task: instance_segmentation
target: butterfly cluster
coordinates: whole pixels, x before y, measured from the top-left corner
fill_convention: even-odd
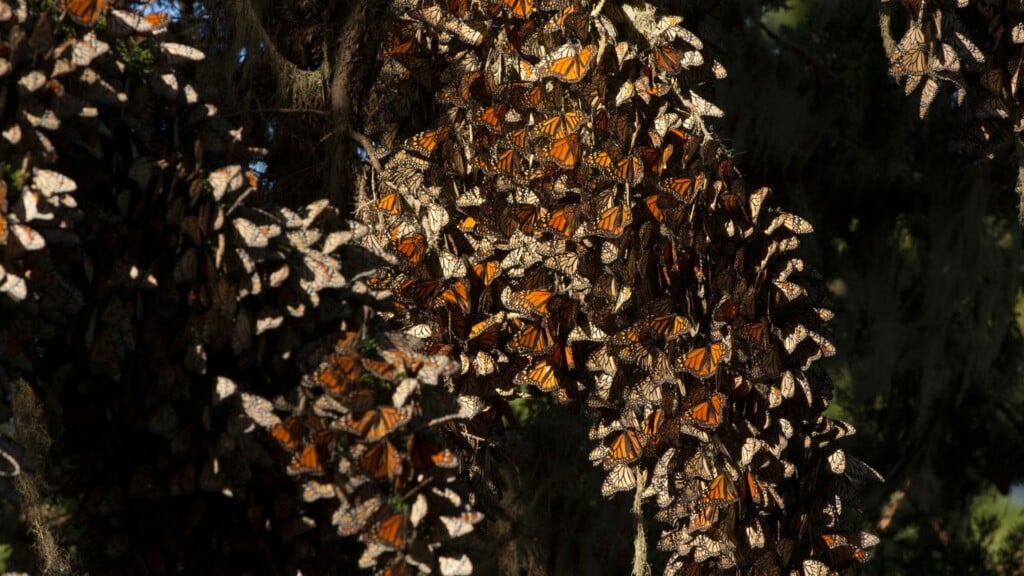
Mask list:
[[[583,2],[502,0],[489,2],[399,3],[383,49],[375,102],[395,103],[418,93],[433,93],[434,122],[403,136],[402,106],[381,113],[370,127],[385,167],[363,198],[359,217],[372,228],[364,243],[391,263],[375,280],[394,293],[397,305],[391,319],[434,351],[461,357],[462,373],[454,379],[454,394],[489,406],[462,431],[470,441],[492,437],[505,397],[545,392],[583,407],[592,419],[593,462],[606,471],[603,495],[636,490],[659,507],[658,519],[667,525],[659,544],[670,556],[667,573],[785,573],[824,574],[863,559],[876,538],[851,532],[841,516],[852,480],[878,476],[834,445],[853,429],[823,417],[831,387],[816,360],[835,354],[823,324],[831,317],[813,274],[794,253],[811,225],[798,216],[765,208],[768,189],[749,190],[726,151],[704,123],[722,112],[697,93],[703,82],[726,74],[721,65],[704,56],[702,42],[675,17],[659,15],[649,6],[633,8]],[[816,495],[801,502],[794,494]]]
[[[290,208],[269,202],[256,173],[237,162],[254,154],[180,69],[203,58],[199,50],[174,42],[167,15],[144,15],[92,1],[57,2],[50,11],[30,11],[24,3],[0,1],[0,107],[3,111],[3,179],[0,183],[0,347],[0,391],[19,376],[42,389],[70,388],[66,444],[77,470],[74,491],[84,494],[80,520],[109,540],[100,546],[84,545],[82,555],[108,573],[132,573],[142,561],[152,574],[173,570],[175,558],[210,538],[209,525],[234,526],[218,536],[224,558],[246,563],[275,547],[292,563],[345,560],[338,540],[361,538],[366,551],[358,564],[398,575],[429,570],[454,575],[473,569],[467,556],[438,546],[470,533],[482,517],[459,475],[460,460],[445,446],[447,430],[468,412],[439,386],[456,365],[446,356],[421,354],[415,340],[389,332],[374,318],[388,295],[365,281],[376,260],[357,244],[367,227],[345,220],[325,199]],[[0,443],[0,476],[20,471],[19,450]],[[245,505],[241,517],[216,514],[225,498]],[[130,58],[148,52],[145,67]]]
[[[881,4],[885,23],[904,16],[906,24],[901,36],[896,33],[900,28],[891,25],[883,28],[883,37],[894,44],[887,50],[890,60],[890,73],[902,83],[908,95],[922,85],[919,112],[923,119],[944,84],[952,88],[956,106],[965,106],[972,119],[980,142],[1001,145],[1011,131],[1018,132],[1022,124],[1018,93],[1024,47],[1024,5],[1012,1],[1003,6],[989,2],[917,0],[894,3],[887,0]],[[891,7],[897,5],[904,9],[895,11]]]

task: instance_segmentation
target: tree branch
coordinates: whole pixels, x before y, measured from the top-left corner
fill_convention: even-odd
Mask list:
[[[331,59],[330,84],[328,93],[332,121],[338,134],[343,137],[329,140],[328,159],[328,183],[327,196],[336,207],[351,205],[353,200],[352,185],[352,169],[348,162],[353,152],[351,142],[357,141],[366,148],[369,143],[364,135],[361,142],[355,135],[352,125],[353,113],[352,98],[354,73],[358,59],[357,55],[361,45],[369,4],[368,0],[355,0],[338,37],[336,48]],[[369,145],[367,152],[375,169],[379,169],[379,164],[373,156],[373,146]]]

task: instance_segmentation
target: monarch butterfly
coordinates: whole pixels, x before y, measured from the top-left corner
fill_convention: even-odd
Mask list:
[[[692,202],[696,195],[696,189],[693,178],[681,176],[663,180],[659,182],[659,189],[669,192],[673,197],[687,205]]]
[[[295,454],[288,466],[287,471],[288,475],[299,475],[306,474],[319,475],[325,473],[324,464],[320,457],[316,444],[306,444],[299,453]]]
[[[381,379],[390,381],[395,379],[398,373],[399,368],[386,361],[372,358],[364,357],[361,360],[362,365],[374,375]]]
[[[772,281],[774,285],[780,291],[787,301],[792,301],[807,294],[806,290],[797,284],[788,281],[776,279]]]
[[[514,336],[509,341],[508,346],[511,351],[516,353],[532,355],[541,355],[549,353],[554,345],[554,339],[546,327],[541,324],[535,323],[528,323]]]
[[[910,75],[920,76],[928,72],[928,45],[920,23],[912,22],[896,49],[889,73],[895,76]]]
[[[817,560],[804,560],[802,567],[802,572],[803,576],[839,576],[838,572],[834,571],[825,564]]]
[[[393,479],[399,476],[402,471],[401,459],[396,449],[388,440],[371,445],[360,458],[359,463],[361,469],[373,479]]]
[[[623,464],[617,464],[608,473],[602,485],[601,492],[604,497],[609,497],[618,492],[632,490],[636,488],[636,479],[635,472],[631,466]]]
[[[289,452],[295,452],[301,443],[305,427],[300,417],[294,416],[273,426],[270,431],[272,436],[283,448]]]
[[[514,149],[519,152],[525,152],[528,148],[528,137],[530,133],[530,128],[524,127],[513,131],[505,137],[504,141]]]
[[[495,158],[494,162],[488,166],[490,172],[499,172],[511,176],[518,176],[521,171],[521,155],[515,148],[500,151]]]
[[[367,535],[370,541],[375,542],[393,549],[401,549],[405,546],[407,529],[405,515],[401,513],[396,513],[383,520],[371,529]]]
[[[688,521],[688,529],[692,532],[703,532],[713,527],[717,521],[719,516],[719,507],[712,505],[708,505],[700,508],[698,512],[694,514],[690,514]]]
[[[484,286],[488,286],[496,278],[501,275],[501,268],[499,262],[491,260],[473,265],[472,269],[474,278]]]
[[[399,302],[412,304],[418,307],[431,307],[436,297],[441,289],[441,283],[436,280],[417,280],[400,276],[400,281],[395,282],[394,290],[396,294],[396,298]]]
[[[468,269],[463,258],[450,252],[444,251],[439,256],[439,260],[443,278],[449,280],[466,277],[468,273]]]
[[[449,469],[458,467],[460,461],[456,455],[439,444],[420,435],[412,435],[409,441],[409,449],[410,457],[413,468],[421,470],[436,467]]]
[[[65,11],[77,24],[85,26],[93,26],[108,8],[109,0],[62,0],[59,4],[60,8]]]
[[[469,293],[469,284],[464,280],[459,280],[454,282],[441,293],[441,300],[454,305],[465,314],[469,314],[471,307],[471,301]]]
[[[722,556],[724,549],[722,542],[718,540],[713,539],[705,534],[700,534],[694,540],[693,545],[693,558],[696,563],[702,563],[711,558]]]
[[[796,234],[806,234],[814,232],[813,226],[806,220],[796,215],[779,211],[776,215],[765,229],[764,234],[769,235],[777,229],[783,227]]]
[[[686,318],[676,314],[669,313],[649,317],[646,321],[647,328],[665,340],[670,341],[676,339],[684,334],[692,332],[694,328]]]
[[[642,448],[640,441],[635,431],[631,428],[627,428],[613,433],[606,438],[606,442],[610,449],[610,453],[606,460],[606,464],[615,465],[634,461],[640,457]]]
[[[670,144],[662,148],[650,147],[645,147],[641,149],[641,154],[648,169],[652,173],[656,175],[660,174],[666,167],[674,151],[674,146]]]
[[[718,506],[723,506],[737,500],[738,497],[735,486],[727,474],[723,473],[715,478],[710,484],[706,496],[707,501]]]
[[[717,474],[712,455],[707,449],[699,449],[684,463],[684,472],[688,477],[699,478],[706,481],[711,481]]]
[[[671,45],[662,45],[654,48],[654,63],[656,68],[660,71],[673,76],[677,74],[685,68],[700,66],[703,62],[703,58],[699,51],[693,50],[683,51]]]
[[[385,214],[392,216],[396,216],[402,213],[402,201],[401,196],[396,190],[381,197],[375,204],[376,208]]]
[[[570,205],[559,209],[551,213],[546,220],[547,227],[552,229],[567,238],[572,238],[579,226],[579,215],[580,211],[578,207],[574,205]]]
[[[719,393],[713,393],[708,399],[689,408],[686,412],[686,417],[689,422],[709,429],[716,429],[722,420],[722,408],[726,397]]]
[[[532,0],[502,0],[502,2],[511,15],[524,19],[529,17],[532,13],[534,8]]]
[[[762,348],[768,346],[768,336],[770,333],[770,324],[767,318],[762,318],[761,320],[750,323],[739,330],[740,334],[745,337],[758,346]]]
[[[669,93],[672,87],[668,84],[653,82],[648,78],[647,74],[643,74],[640,78],[633,82],[635,94],[639,96],[647,105],[652,99],[659,98]]]
[[[552,291],[540,289],[520,291],[512,291],[510,287],[506,287],[501,296],[503,303],[509,310],[530,316],[542,316],[548,314],[548,303],[554,294]]]
[[[347,415],[337,421],[334,426],[342,430],[356,435],[369,442],[373,442],[382,439],[398,427],[408,422],[412,413],[406,409],[398,409],[388,406],[378,408],[367,410],[357,419],[353,414]]]
[[[584,118],[583,114],[576,112],[567,112],[563,114],[553,116],[542,122],[535,128],[538,132],[554,139],[558,139],[563,138],[574,132],[578,125],[582,122]]]
[[[573,133],[563,138],[555,140],[549,145],[538,150],[537,156],[542,160],[551,160],[563,168],[572,168],[576,166],[580,156],[580,146],[578,134]]]
[[[420,19],[434,27],[445,31],[457,37],[468,44],[476,46],[483,42],[484,36],[481,32],[472,27],[465,22],[446,13],[437,5],[423,8],[416,12]]]
[[[724,346],[717,342],[705,347],[699,347],[688,352],[683,358],[681,364],[681,368],[686,371],[701,379],[705,379],[710,377],[717,373],[718,364],[724,353]]]
[[[311,503],[322,499],[335,498],[337,495],[333,483],[323,483],[311,480],[304,483],[303,485],[302,498],[304,502]]]
[[[625,204],[613,206],[603,211],[597,220],[593,225],[592,233],[598,236],[608,238],[617,238],[622,235],[626,228],[632,221],[632,213],[630,207]]]
[[[432,155],[439,145],[444,142],[448,135],[449,131],[445,126],[435,129],[422,132],[411,137],[405,141],[404,146],[406,149],[428,157]]]
[[[483,76],[482,72],[474,71],[459,76],[448,85],[441,89],[435,97],[439,102],[462,107],[466,107],[471,105],[482,84]]]
[[[762,507],[767,506],[768,502],[767,495],[763,482],[755,477],[751,471],[747,470],[744,476],[744,495],[754,504]]]
[[[571,44],[565,44],[549,56],[541,66],[540,72],[546,76],[555,76],[563,81],[571,83],[579,82],[585,76],[596,53],[597,47],[590,45],[580,48]]]
[[[427,248],[426,238],[423,233],[416,232],[409,236],[398,239],[394,244],[394,248],[412,264],[417,264],[421,262],[426,254]]]
[[[473,118],[474,123],[484,126],[492,132],[500,132],[504,125],[509,108],[507,104],[503,103],[499,103],[475,112]]]
[[[644,198],[644,202],[652,216],[656,221],[661,222],[663,221],[665,215],[658,204],[659,195],[651,195]]]

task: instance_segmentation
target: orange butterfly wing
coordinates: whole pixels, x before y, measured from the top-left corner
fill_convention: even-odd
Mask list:
[[[525,325],[517,334],[510,339],[508,346],[513,352],[522,353],[533,355],[539,355],[548,353],[554,345],[554,341],[548,329],[540,324],[531,323]]]
[[[729,504],[738,498],[735,486],[725,473],[716,477],[710,484],[706,497],[708,501],[719,506]]]
[[[91,26],[95,24],[107,9],[109,3],[108,0],[61,0],[60,5],[76,23],[85,26]]]
[[[602,212],[597,221],[594,232],[598,236],[614,238],[621,236],[625,229],[632,221],[632,214],[629,206],[624,204],[611,207]]]
[[[722,415],[722,408],[725,398],[722,394],[715,393],[707,400],[692,407],[686,412],[688,419],[704,427],[711,428],[716,428],[720,424]]]
[[[695,376],[702,379],[708,378],[714,375],[717,371],[719,362],[724,352],[724,349],[721,343],[714,343],[709,346],[697,348],[689,352],[684,356],[682,364],[683,368]]]
[[[554,59],[547,67],[548,71],[562,80],[567,82],[574,83],[580,81],[589,69],[592,60],[596,53],[596,47],[588,45],[580,50],[575,54]]]
[[[360,468],[375,479],[393,479],[399,476],[402,470],[401,462],[397,450],[389,441],[374,443],[360,458]]]
[[[564,168],[574,168],[578,162],[580,155],[580,147],[578,135],[574,133],[566,137],[555,140],[547,147],[540,149],[538,155],[541,159],[547,159],[552,160],[560,166]]]
[[[614,464],[631,462],[639,458],[642,449],[639,440],[635,431],[631,429],[627,429],[615,433],[610,446],[611,451],[610,462]]]

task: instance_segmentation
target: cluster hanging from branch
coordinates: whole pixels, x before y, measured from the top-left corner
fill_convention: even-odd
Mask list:
[[[727,152],[704,123],[722,112],[697,92],[703,83],[726,74],[720,64],[703,55],[701,41],[675,17],[657,15],[653,8],[581,2],[510,0],[478,3],[397,2],[370,105],[368,131],[384,164],[383,173],[366,188],[359,217],[373,229],[363,242],[391,263],[375,279],[400,303],[391,320],[427,343],[427,349],[462,358],[462,373],[453,379],[453,394],[482,410],[461,430],[472,473],[487,477],[480,446],[498,441],[507,398],[542,391],[584,407],[592,422],[593,462],[605,470],[604,496],[630,490],[655,503],[664,528],[658,547],[670,553],[667,575],[702,569],[707,573],[824,575],[865,558],[876,537],[854,530],[843,512],[854,479],[879,479],[877,473],[835,445],[853,429],[823,416],[832,388],[816,361],[835,353],[823,330],[830,316],[818,279],[793,252],[811,225],[797,216],[764,208],[768,189],[749,190]],[[425,121],[414,113],[435,110]]]

